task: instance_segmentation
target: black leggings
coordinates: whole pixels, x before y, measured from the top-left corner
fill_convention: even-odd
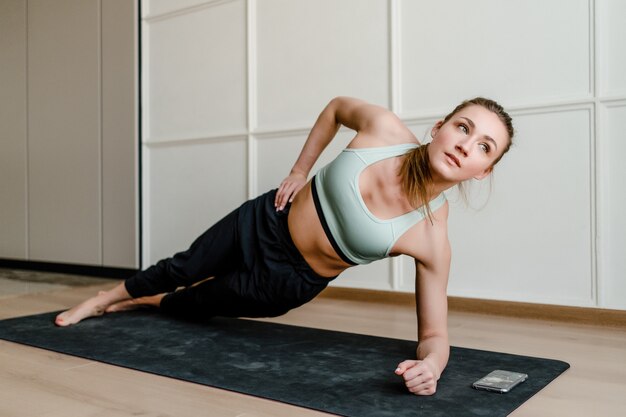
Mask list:
[[[125,287],[133,298],[164,293],[169,293],[161,300],[161,309],[167,313],[190,318],[203,319],[215,316],[242,317],[271,317],[278,316],[309,301],[322,291],[333,278],[318,276],[307,264],[293,243],[287,226],[288,208],[278,213],[274,207],[275,189],[253,200],[248,201],[210,228],[194,241],[189,249],[166,259],[126,280]]]

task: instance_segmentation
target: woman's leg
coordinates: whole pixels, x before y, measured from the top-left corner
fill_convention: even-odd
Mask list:
[[[59,326],[66,326],[74,324],[86,318],[103,315],[106,309],[110,306],[121,301],[129,299],[130,295],[126,290],[125,285],[121,283],[109,291],[102,291],[97,295],[84,301],[71,309],[59,314],[55,320],[55,324]]]
[[[126,311],[134,310],[143,307],[147,307],[160,308],[161,301],[166,294],[159,294],[157,295],[147,296],[143,297],[127,299],[113,304],[106,308],[105,312],[108,313]]]
[[[272,191],[241,207],[238,222],[238,261],[230,269],[222,271],[213,278],[175,292],[167,293],[161,300],[159,306],[164,313],[199,320],[203,320],[216,316],[243,317],[269,317],[278,316],[311,300],[325,288],[331,279],[318,276],[311,269],[291,240],[288,228],[288,210],[276,212],[274,205],[275,191]]]
[[[253,276],[255,271],[233,271],[231,274],[204,281],[196,285],[178,290],[172,293],[166,294],[160,299],[159,306],[162,312],[166,314],[193,320],[206,320],[215,316],[230,317],[275,317],[286,313],[290,309],[272,299],[268,299],[263,288],[258,288],[258,279]],[[244,287],[240,284],[245,281]]]
[[[172,257],[161,260],[156,264],[126,280],[125,285],[129,294],[134,298],[172,292],[181,287],[188,287],[198,282],[237,267],[241,256],[237,240],[237,219],[239,210],[235,210],[218,222],[197,238],[187,250],[176,254]]]
[[[160,261],[156,264],[130,278],[110,291],[103,292],[58,315],[55,322],[58,326],[66,326],[75,324],[86,318],[102,315],[106,312],[116,310],[112,306],[124,300],[161,294],[175,291],[179,287],[186,287],[227,270],[234,268],[239,264],[240,252],[237,246],[237,222],[238,210],[235,210],[206,231],[194,241],[188,250],[178,253],[172,257]]]

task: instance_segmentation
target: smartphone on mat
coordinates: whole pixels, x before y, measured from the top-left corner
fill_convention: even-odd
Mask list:
[[[502,393],[506,393],[519,384],[529,378],[527,374],[503,370],[494,370],[471,385],[476,389]]]

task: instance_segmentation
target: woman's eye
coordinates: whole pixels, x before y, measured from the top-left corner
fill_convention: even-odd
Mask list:
[[[488,144],[484,143],[480,143],[482,144],[479,144],[480,148],[486,153],[489,152],[490,148]]]
[[[465,134],[469,133],[469,130],[467,126],[463,124],[460,124],[459,126],[460,130],[462,130]]]

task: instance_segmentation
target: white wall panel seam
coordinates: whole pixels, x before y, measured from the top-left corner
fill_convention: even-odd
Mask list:
[[[141,217],[142,245],[140,257],[140,265],[145,266],[150,264],[151,239],[149,226],[150,222],[149,206],[150,194],[149,147],[145,145],[146,140],[150,135],[150,91],[149,87],[150,71],[150,28],[148,23],[143,19],[141,20],[142,46],[141,50],[142,56],[141,81],[141,98],[142,114],[140,122],[141,124],[140,151],[142,155],[141,179],[142,185],[142,208]],[[142,2],[148,10],[148,0]]]
[[[589,14],[589,63],[588,61],[589,69],[589,79],[590,93],[594,100],[597,100],[598,92],[598,79],[597,75],[598,61],[596,55],[597,44],[596,40],[597,36],[596,29],[596,13],[595,0],[589,0],[588,6]]]
[[[555,100],[540,102],[528,103],[506,106],[506,110],[510,113],[517,112],[531,112],[542,113],[544,110],[548,112],[555,108],[561,108],[571,106],[576,106],[585,105],[594,102],[595,98],[590,95],[585,97],[571,98],[565,98],[561,100]],[[430,120],[434,118],[437,119],[448,113],[451,109],[450,108],[434,109],[435,108],[418,112],[402,113],[398,116],[406,123],[418,123]]]
[[[140,139],[141,143],[145,143],[150,137],[150,91],[149,87],[150,73],[150,35],[150,26],[144,21],[141,28],[142,34],[142,42],[143,46],[142,51],[142,90],[142,120],[140,121],[142,129],[142,137]]]
[[[247,148],[248,174],[247,178],[248,180],[247,195],[248,199],[254,199],[258,194],[258,180],[257,180],[259,176],[257,170],[258,165],[257,160],[258,156],[256,138],[252,135],[248,135],[247,140]]]
[[[175,136],[151,137],[144,135],[145,139],[142,143],[149,145],[150,144],[172,144],[190,142],[221,140],[233,137],[248,136],[248,130],[236,130],[234,131],[228,131],[216,132],[209,135],[193,136]]]
[[[401,27],[400,12],[400,4],[398,0],[388,0],[388,15],[389,53],[389,108],[398,115],[401,111],[401,90],[400,86],[401,74],[400,75],[401,67],[401,40],[400,31]]]
[[[557,100],[548,102],[538,103],[529,103],[522,105],[517,105],[507,106],[507,111],[529,114],[551,113],[554,109],[558,110],[563,109],[573,108],[577,106],[583,106],[595,102],[595,98],[591,96],[589,97],[584,97],[572,99]]]
[[[584,99],[586,100],[565,100],[561,102],[555,102],[548,104],[541,104],[522,106],[513,106],[507,107],[507,111],[512,114],[520,115],[541,114],[575,110],[587,108],[594,100]],[[258,140],[269,139],[278,137],[299,135],[308,133],[312,126],[293,126],[291,127],[279,126],[267,128],[267,127],[257,130],[253,130],[252,132]],[[408,125],[428,123],[432,123],[444,116],[444,112],[438,112],[432,111],[419,116],[411,117],[401,117],[401,120]],[[626,96],[622,97],[615,97],[608,100],[602,100],[603,103],[610,102],[619,102],[626,100]]]
[[[596,232],[594,237],[596,248],[596,263],[595,267],[596,273],[596,302],[598,307],[605,306],[605,300],[603,287],[604,275],[604,250],[603,239],[604,233],[607,229],[607,221],[609,218],[606,205],[604,204],[605,192],[608,188],[607,184],[601,181],[606,181],[608,176],[606,175],[607,169],[601,162],[607,160],[605,156],[604,138],[602,128],[606,122],[606,116],[604,107],[601,103],[597,105],[595,118],[596,122],[595,128],[596,150],[595,159],[596,157],[596,178],[597,184],[595,196],[596,196]]]
[[[278,128],[274,130],[267,129],[259,130],[254,130],[251,132],[258,140],[271,139],[282,137],[297,136],[303,135],[307,135],[312,127],[313,126],[302,127],[289,129],[280,129]]]
[[[598,173],[598,169],[603,165],[599,159],[599,152],[600,106],[598,98],[600,89],[599,86],[599,63],[598,50],[600,46],[598,42],[599,35],[597,30],[599,26],[597,16],[597,2],[594,0],[589,0],[589,37],[590,57],[589,61],[591,89],[592,94],[594,98],[594,108],[590,131],[592,145],[590,150],[592,187],[591,191],[591,224],[592,272],[592,297],[596,307],[601,306],[600,283],[601,278],[600,275],[600,253],[599,230],[601,226],[602,217],[600,196],[601,190],[601,186],[598,181],[601,177]]]
[[[148,14],[142,18],[143,20],[148,23],[156,22],[193,13],[216,6],[232,2],[241,1],[239,0],[208,0],[206,2],[191,6],[173,10],[166,12],[154,14],[152,15]]]
[[[204,143],[209,144],[225,142],[233,140],[246,140],[249,135],[245,132],[237,132],[239,133],[221,135],[201,137],[161,140],[155,140],[143,142],[143,145],[150,147],[173,147],[191,145]]]
[[[246,46],[247,68],[247,125],[248,133],[252,132],[257,124],[257,103],[256,99],[257,81],[257,58],[256,31],[257,8],[255,0],[246,0]]]
[[[597,263],[598,259],[597,238],[598,209],[597,182],[597,173],[596,146],[597,106],[595,103],[590,107],[588,116],[589,118],[589,160],[590,194],[589,198],[590,204],[590,234],[591,268],[591,298],[595,306],[598,306],[598,284]]]
[[[626,105],[626,97],[622,97],[624,98],[617,98],[610,101],[608,101],[604,102],[604,105],[608,108],[616,108],[625,107]]]
[[[144,144],[141,146],[142,150],[142,174],[143,178],[142,197],[144,204],[142,204],[142,223],[143,225],[142,229],[143,239],[141,259],[141,263],[143,266],[150,265],[151,238],[150,223],[150,213],[149,209],[150,195],[150,148]]]
[[[599,1],[591,0],[593,1],[594,19],[594,44],[595,50],[593,63],[595,68],[594,74],[595,86],[595,96],[596,100],[600,100],[600,97],[604,94],[603,81],[606,77],[604,72],[600,72],[604,69],[601,64],[605,51],[602,46],[605,37],[601,28],[600,21],[602,18],[602,14],[600,11]]]
[[[521,115],[541,115],[554,113],[569,112],[579,110],[589,110],[593,107],[594,103],[591,99],[586,101],[576,102],[559,104],[547,107],[539,106],[517,107],[513,107],[506,109],[510,114]],[[515,124],[515,119],[513,121]]]
[[[614,95],[616,96],[607,97],[603,97],[599,98],[599,101],[608,107],[621,107],[626,100],[626,95]]]

